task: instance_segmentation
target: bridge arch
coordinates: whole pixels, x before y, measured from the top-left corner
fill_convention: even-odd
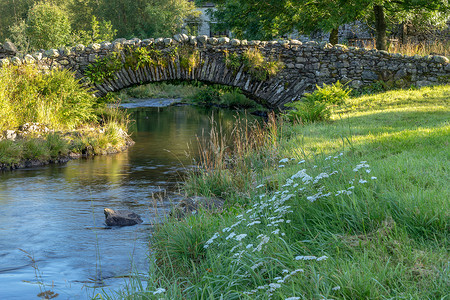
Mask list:
[[[223,38],[209,38],[205,36],[190,37],[179,33],[172,38],[117,40],[100,44],[80,45],[71,48],[51,49],[20,58],[4,52],[0,44],[0,57],[8,56],[0,60],[0,65],[11,64],[34,64],[43,69],[55,68],[68,69],[76,72],[76,76],[85,80],[93,86],[99,96],[131,86],[153,82],[173,80],[195,80],[237,87],[250,97],[273,107],[280,107],[285,104],[299,99],[303,93],[313,91],[317,85],[330,84],[339,81],[347,83],[354,88],[360,88],[381,80],[394,87],[418,86],[450,83],[450,66],[448,58],[441,56],[409,56],[381,51],[312,42],[302,43],[296,40],[285,41],[251,41]]]

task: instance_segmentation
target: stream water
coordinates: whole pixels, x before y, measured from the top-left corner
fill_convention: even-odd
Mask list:
[[[148,244],[154,224],[163,220],[164,215],[169,212],[171,203],[167,201],[154,201],[153,193],[164,191],[176,201],[177,184],[182,179],[185,172],[193,163],[192,154],[196,153],[196,137],[208,132],[211,127],[211,115],[227,131],[232,128],[236,115],[231,111],[201,109],[189,106],[160,108],[135,108],[132,116],[135,120],[132,138],[137,143],[126,152],[113,155],[71,161],[64,165],[55,165],[0,173],[0,299],[37,299],[38,294],[45,289],[59,294],[58,299],[88,299],[103,289],[112,291],[124,284],[126,276],[133,272],[145,273],[148,268]],[[117,228],[105,227],[103,210],[106,206],[115,209],[129,209],[141,215],[145,221],[141,225]]]

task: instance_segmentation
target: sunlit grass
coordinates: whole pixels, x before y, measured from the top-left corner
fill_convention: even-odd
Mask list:
[[[217,214],[201,211],[181,221],[167,219],[152,235],[151,251],[155,264],[147,279],[150,287],[129,291],[120,297],[153,297],[158,290],[157,298],[216,299],[444,299],[450,294],[450,222],[450,161],[449,86],[442,86],[410,91],[398,91],[350,99],[343,107],[335,110],[331,121],[306,124],[278,123],[269,128],[276,143],[268,143],[263,147],[242,152],[239,159],[222,154],[223,162],[219,162],[196,178],[189,178],[191,185],[203,184],[198,192],[208,194],[220,193],[228,205],[224,212]],[[229,185],[221,188],[216,181],[202,181],[202,176],[214,176],[220,168],[232,175],[227,177]],[[140,279],[135,278],[131,285],[136,287]],[[237,184],[244,178],[244,184]]]

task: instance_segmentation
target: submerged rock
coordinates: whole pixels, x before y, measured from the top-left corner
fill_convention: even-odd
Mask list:
[[[218,198],[208,197],[195,196],[193,197],[183,199],[175,206],[171,215],[177,218],[181,218],[191,214],[195,214],[199,209],[205,210],[213,212],[221,212],[224,204],[224,200]]]
[[[105,221],[107,226],[129,226],[139,224],[143,222],[143,221],[139,215],[131,211],[127,210],[119,210],[115,211],[115,210],[109,208],[105,208],[104,211],[105,217]]]

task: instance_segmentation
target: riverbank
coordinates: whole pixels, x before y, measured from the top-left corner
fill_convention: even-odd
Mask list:
[[[45,165],[51,163],[63,163],[73,158],[113,153],[125,150],[134,143],[127,134],[128,118],[125,112],[113,107],[107,107],[103,99],[95,98],[70,72],[53,70],[45,74],[30,66],[4,66],[0,71],[0,170],[11,170],[19,168]]]
[[[450,271],[449,266],[449,200],[450,157],[449,146],[450,86],[441,86],[388,92],[351,98],[331,112],[331,121],[304,124],[272,119],[264,130],[253,128],[235,135],[235,147],[232,152],[220,152],[220,139],[203,153],[216,153],[204,161],[204,172],[192,173],[185,186],[187,193],[219,197],[225,199],[225,210],[219,213],[200,211],[180,221],[168,217],[164,223],[157,226],[150,244],[150,261],[154,261],[147,276],[133,278],[126,289],[116,295],[120,298],[156,296],[165,299],[237,298],[286,299],[340,299],[395,298],[440,299],[449,294]],[[146,289],[140,282],[147,281]]]

